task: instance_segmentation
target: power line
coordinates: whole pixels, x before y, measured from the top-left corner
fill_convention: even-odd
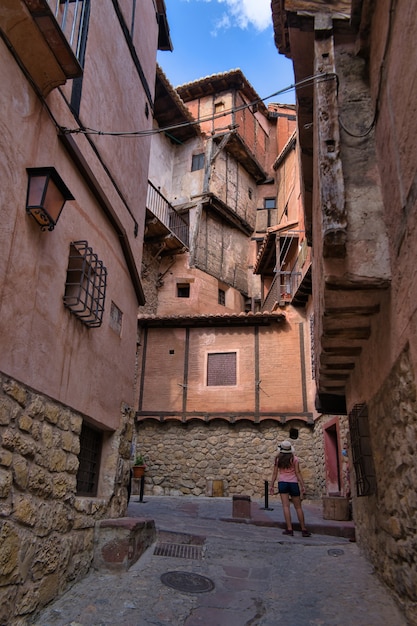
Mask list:
[[[168,133],[177,129],[197,125],[224,117],[255,106],[272,98],[292,90],[307,87],[317,80],[323,80],[323,81],[336,79],[336,74],[332,73],[323,73],[310,76],[298,82],[279,90],[264,98],[259,98],[249,103],[224,111],[220,113],[200,118],[196,120],[186,122],[161,128],[138,131],[104,131],[95,129],[88,127],[80,127],[73,129],[62,127],[60,129],[63,134],[78,134],[123,137],[132,138],[150,136],[162,133]]]

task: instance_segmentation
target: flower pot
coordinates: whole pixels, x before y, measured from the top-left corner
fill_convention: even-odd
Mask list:
[[[143,465],[141,466],[133,466],[132,471],[133,469],[133,478],[141,478],[145,473],[145,466]]]

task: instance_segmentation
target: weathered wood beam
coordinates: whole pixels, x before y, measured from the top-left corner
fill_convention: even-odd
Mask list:
[[[338,110],[332,20],[330,14],[317,14],[315,18],[314,70],[315,76],[326,75],[325,77],[316,79],[314,85],[314,126],[316,133],[318,189],[318,205],[321,209],[321,234],[324,258],[344,258],[346,254],[347,224],[345,205],[345,192],[341,158],[340,153],[340,139],[338,115]]]

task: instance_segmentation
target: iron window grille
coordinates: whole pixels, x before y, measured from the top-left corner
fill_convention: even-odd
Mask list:
[[[225,306],[226,302],[226,291],[220,288],[218,290],[218,303],[221,305]]]
[[[107,271],[103,264],[89,246],[87,241],[76,241],[71,243],[64,298],[64,304],[70,311],[76,317],[89,328],[100,327],[102,322],[106,289]]]
[[[367,406],[364,404],[356,404],[349,414],[349,424],[351,443],[352,459],[356,477],[356,491],[358,497],[372,495],[376,493],[376,479],[372,453]]]
[[[102,433],[83,422],[80,437],[80,451],[78,456],[79,466],[77,473],[77,496],[91,496],[95,497],[97,495],[102,443]]]
[[[228,353],[209,353],[207,361],[207,386],[231,386],[236,385],[237,381],[236,370],[236,352],[230,352]]]

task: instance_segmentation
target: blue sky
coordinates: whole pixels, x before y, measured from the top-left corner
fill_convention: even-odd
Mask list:
[[[291,61],[280,55],[274,43],[270,0],[165,0],[171,37],[174,48],[173,52],[158,52],[158,63],[174,87],[213,74],[240,68],[262,99],[293,84],[294,80]],[[294,91],[272,97],[266,102],[295,103]]]

